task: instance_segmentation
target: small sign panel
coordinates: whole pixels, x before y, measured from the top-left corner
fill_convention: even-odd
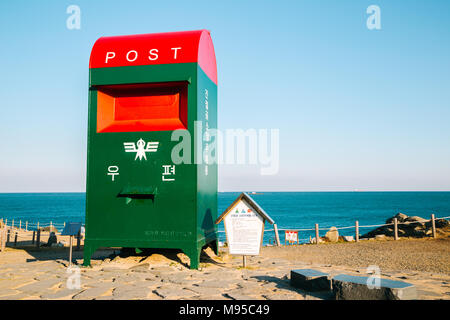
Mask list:
[[[290,243],[294,242],[298,242],[298,231],[292,230],[286,230],[285,233],[285,240]]]
[[[224,219],[225,230],[229,247],[229,253],[233,255],[259,255],[264,227],[264,219],[242,198],[231,210]]]
[[[83,233],[82,227],[82,223],[76,222],[67,222],[62,232],[61,231],[61,235],[70,236],[75,236],[79,233],[77,232]]]

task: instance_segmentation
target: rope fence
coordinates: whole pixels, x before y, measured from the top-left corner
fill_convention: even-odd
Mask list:
[[[54,232],[55,227],[57,231],[54,235],[61,235],[60,230],[65,227],[65,223],[54,223],[51,221],[48,223],[32,222],[17,220],[0,219],[2,228],[0,228],[0,251],[4,251],[5,244],[12,242],[10,238],[14,239],[14,246],[16,246],[19,239],[29,239],[30,233],[33,231],[32,244],[37,243],[38,248],[40,245],[40,236],[42,232],[48,232],[49,236],[51,232]],[[359,240],[359,228],[376,228],[386,226],[394,226],[394,239],[398,241],[398,226],[401,225],[418,224],[431,223],[432,231],[432,236],[436,239],[436,229],[435,222],[438,220],[449,220],[450,216],[436,218],[433,213],[430,220],[398,222],[396,217],[394,218],[392,223],[369,225],[359,225],[358,221],[355,221],[355,225],[351,226],[347,226],[335,227],[336,230],[355,229],[355,239],[357,243]],[[264,233],[273,232],[275,233],[275,239],[272,240],[279,247],[280,243],[278,231],[285,231],[285,244],[286,242],[286,232],[297,232],[297,244],[299,244],[299,240],[313,242],[311,238],[298,239],[298,233],[301,232],[315,231],[315,243],[319,244],[319,231],[330,230],[332,227],[321,227],[320,229],[317,223],[314,228],[277,228],[277,224],[273,224],[274,228],[264,230]],[[225,233],[225,230],[219,230],[218,233]],[[49,227],[48,230],[44,231],[43,229]],[[22,235],[25,231],[26,235]]]
[[[435,221],[440,220],[449,220],[450,216],[443,217],[437,218],[432,214],[430,219],[427,220],[415,221],[398,222],[396,217],[394,218],[392,223],[381,224],[367,225],[359,225],[358,221],[355,222],[355,225],[351,226],[334,227],[336,230],[353,229],[355,230],[355,238],[356,242],[359,242],[359,228],[375,228],[387,226],[394,226],[394,239],[398,241],[398,226],[401,225],[418,224],[422,224],[431,222],[432,230],[432,236],[436,239],[436,232]],[[315,231],[316,235],[315,239],[314,239],[317,244],[319,243],[319,231],[329,231],[332,227],[319,227],[316,223],[314,228],[278,228],[275,223],[273,229],[265,229],[263,233],[275,232],[275,237],[274,242],[279,246],[280,244],[278,232],[279,231],[297,232],[297,245],[301,241],[310,241],[314,240],[310,238],[304,238],[302,239],[298,238],[298,233],[301,232]],[[218,233],[225,233],[225,230],[219,230]]]
[[[0,252],[4,251],[7,245],[17,247],[19,241],[21,241],[20,245],[23,246],[25,241],[27,246],[28,244],[34,245],[38,249],[42,246],[50,246],[51,244],[50,239],[53,233],[57,236],[61,236],[61,230],[65,227],[65,223],[39,223],[41,222],[33,223],[29,223],[26,220],[23,224],[21,220],[17,223],[12,219],[8,224],[8,219],[0,219]],[[80,251],[82,237],[80,232],[75,237],[77,241],[76,248]],[[48,240],[47,245],[41,243],[41,234],[45,232],[48,236]],[[64,243],[56,243],[60,246],[64,246]],[[43,230],[49,226],[48,230]],[[36,228],[32,229],[34,225]]]

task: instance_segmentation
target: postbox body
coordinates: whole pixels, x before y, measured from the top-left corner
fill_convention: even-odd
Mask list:
[[[209,243],[217,251],[217,229],[214,222],[217,217],[217,164],[207,158],[212,144],[209,132],[217,127],[217,77],[214,50],[209,31],[195,31],[100,38],[94,45],[90,59],[90,72],[86,204],[86,237],[84,251],[84,264],[89,266],[91,254],[100,247],[163,248],[181,249],[191,258],[191,268],[198,268],[200,249]]]

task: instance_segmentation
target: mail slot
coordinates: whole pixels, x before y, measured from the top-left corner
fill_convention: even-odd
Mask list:
[[[89,265],[92,254],[100,247],[153,248],[181,249],[190,257],[190,268],[198,268],[201,249],[209,245],[217,252],[217,228],[214,222],[217,217],[217,164],[203,159],[203,151],[208,149],[211,141],[203,138],[209,130],[217,128],[217,72],[215,54],[210,34],[207,30],[110,37],[101,37],[94,45],[90,55],[86,206],[86,233],[84,249],[84,265]],[[182,159],[174,158],[183,142]]]

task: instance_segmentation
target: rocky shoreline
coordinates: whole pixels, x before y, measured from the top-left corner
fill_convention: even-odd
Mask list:
[[[430,220],[417,216],[408,216],[399,212],[398,214],[386,220],[385,224],[360,236],[360,240],[378,240],[394,238],[394,219],[397,219],[398,235],[400,237],[415,238],[424,238],[432,236],[432,225]],[[350,242],[355,241],[354,236],[343,236],[339,235],[339,230],[335,227],[331,227],[329,231],[323,237],[319,237],[319,243],[336,242]],[[450,235],[450,221],[443,219],[435,219],[436,235],[439,237],[443,237]],[[316,239],[312,238],[309,243],[316,243]]]
[[[397,215],[386,220],[385,224],[390,224],[387,226],[382,226],[375,229],[363,235],[361,238],[373,238],[382,235],[389,237],[394,237],[394,219],[397,219],[398,225],[398,233],[399,237],[406,237],[421,238],[428,237],[432,235],[432,228],[431,221],[418,216],[408,216],[399,212]],[[436,231],[438,235],[446,235],[449,231],[450,222],[448,220],[440,219],[435,220]]]

